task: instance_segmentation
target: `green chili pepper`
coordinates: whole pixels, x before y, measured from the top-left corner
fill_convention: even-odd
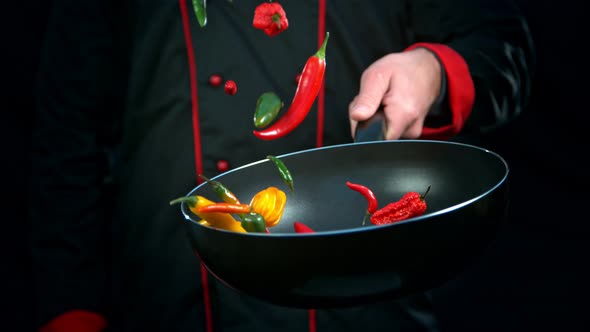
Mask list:
[[[259,97],[257,101],[256,108],[254,116],[254,123],[255,127],[259,128],[263,128],[268,126],[277,116],[280,110],[284,105],[282,101],[275,93],[271,92],[265,92]]]
[[[226,187],[220,182],[219,181],[211,180],[206,177],[202,175],[199,175],[199,177],[208,183],[211,187],[217,196],[221,198],[224,202],[228,203],[239,204],[240,202],[236,196]]]
[[[266,233],[266,223],[263,216],[255,212],[249,212],[251,213],[241,215],[241,225],[247,232]]]
[[[273,162],[279,171],[281,176],[282,177],[284,182],[285,182],[292,192],[294,192],[294,183],[293,178],[290,172],[284,163],[278,158],[274,156],[268,154],[267,158]]]
[[[207,23],[206,4],[206,0],[192,0],[193,7],[199,24],[203,28]]]

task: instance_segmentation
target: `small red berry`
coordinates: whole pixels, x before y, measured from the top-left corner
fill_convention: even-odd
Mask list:
[[[225,160],[218,160],[216,164],[217,170],[220,172],[225,172],[229,170],[229,163]]]
[[[236,83],[232,80],[229,80],[225,82],[224,91],[229,95],[235,95],[237,92],[237,87]]]
[[[223,81],[222,77],[218,74],[212,74],[209,79],[209,84],[214,87],[217,87],[221,85]]]

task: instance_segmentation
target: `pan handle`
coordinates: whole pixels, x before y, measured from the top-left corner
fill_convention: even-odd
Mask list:
[[[356,127],[354,141],[357,142],[362,142],[377,141],[384,140],[384,134],[386,130],[386,125],[384,112],[382,105],[372,117],[364,121],[359,122]]]

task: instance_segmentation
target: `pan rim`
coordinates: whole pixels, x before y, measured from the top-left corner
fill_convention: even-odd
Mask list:
[[[507,161],[500,155],[492,150],[468,143],[437,140],[411,139],[404,140],[388,140],[368,141],[337,144],[300,150],[279,155],[276,158],[283,158],[297,155],[305,153],[342,148],[351,146],[381,144],[398,144],[415,143],[422,144],[427,143],[431,144],[452,145],[460,146],[490,154],[495,158],[500,161],[504,169],[504,174],[498,182],[483,193],[468,200],[431,213],[427,213],[423,215],[387,225],[368,225],[364,227],[342,229],[340,230],[318,231],[314,233],[238,233],[230,230],[218,229],[199,224],[199,222],[191,217],[192,215],[185,201],[180,206],[181,212],[185,220],[199,227],[216,231],[234,234],[237,236],[251,236],[265,238],[288,237],[286,238],[299,237],[318,237],[340,236],[368,232],[372,232],[394,227],[400,227],[408,223],[423,222],[427,222],[434,217],[450,213],[473,203],[489,195],[495,191],[507,181],[510,171]],[[237,172],[242,169],[266,162],[270,162],[267,158],[242,165],[212,177],[212,181],[233,172]],[[190,196],[196,191],[207,184],[203,182],[189,191],[185,196]]]

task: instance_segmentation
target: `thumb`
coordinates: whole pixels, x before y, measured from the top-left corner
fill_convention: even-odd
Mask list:
[[[385,78],[384,74],[380,72],[366,70],[361,78],[359,94],[355,97],[349,106],[349,116],[351,120],[358,121],[363,121],[368,119],[374,114],[381,104],[383,98],[389,87],[389,80]]]

